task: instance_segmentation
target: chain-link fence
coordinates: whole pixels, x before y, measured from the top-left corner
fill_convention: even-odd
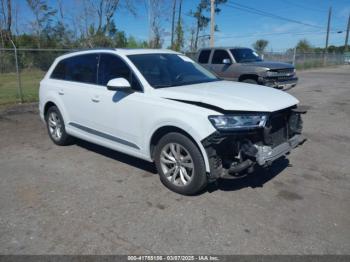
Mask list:
[[[0,49],[0,105],[13,103],[16,102],[29,102],[38,100],[39,83],[56,57],[73,50],[67,49]]]
[[[344,54],[340,53],[329,53],[323,54],[325,53],[305,52],[296,52],[294,49],[286,51],[278,52],[265,52],[263,56],[262,56],[264,60],[284,62],[294,64],[297,69],[306,69],[327,66],[338,65],[348,63]],[[185,54],[195,60],[196,52],[189,52]]]
[[[294,64],[297,69],[306,69],[326,66],[339,65],[345,63],[345,59],[344,54],[340,53],[329,53],[323,54],[325,53],[303,52],[296,52],[293,50],[289,51],[283,52],[266,52],[263,56],[265,60],[285,62],[289,63]]]
[[[68,52],[75,51],[72,49],[0,49],[0,105],[17,102],[29,102],[38,100],[38,90],[40,81],[56,57]],[[316,67],[343,64],[345,63],[345,56],[342,54],[330,53],[326,54],[320,53],[302,53],[291,51],[282,52],[267,52],[263,55],[265,60],[281,61],[295,64],[297,69],[306,69]],[[190,57],[194,57],[195,53],[187,53]],[[16,65],[18,65],[18,74],[17,69]],[[17,64],[16,62],[17,55]]]

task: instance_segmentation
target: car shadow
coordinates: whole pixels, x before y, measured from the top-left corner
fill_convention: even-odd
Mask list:
[[[273,164],[269,167],[264,168],[260,167],[256,167],[254,172],[244,177],[235,179],[220,179],[215,183],[211,184],[207,187],[206,191],[210,193],[218,190],[227,191],[236,191],[248,187],[252,188],[263,187],[265,183],[269,182],[271,180],[278,175],[285,169],[290,166],[288,158],[281,158],[273,162]]]
[[[149,162],[120,152],[101,146],[82,140],[76,138],[75,143],[76,145],[85,149],[96,153],[112,159],[132,166],[154,174],[157,174],[156,168],[154,164],[154,163]]]
[[[263,185],[271,180],[278,175],[285,169],[289,166],[289,160],[286,158],[281,158],[273,162],[273,163],[270,167],[266,168],[257,167],[254,172],[244,177],[235,179],[219,179],[217,182],[209,184],[206,188],[197,194],[197,196],[207,192],[211,193],[215,191],[236,191],[248,187],[252,188],[263,187]],[[157,171],[154,163],[149,162],[129,155],[88,142],[80,139],[76,139],[75,142],[76,145],[85,149],[123,163],[137,168],[153,174],[157,175]]]

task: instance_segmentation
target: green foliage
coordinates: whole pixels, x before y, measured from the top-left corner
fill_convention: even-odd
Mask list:
[[[253,47],[258,54],[259,52],[259,55],[262,55],[263,54],[265,50],[268,45],[269,42],[268,41],[263,39],[260,39],[256,41],[253,45]]]
[[[145,41],[139,41],[134,38],[136,37],[130,36],[127,41],[127,46],[125,47],[130,48],[146,48],[148,47],[148,43]]]
[[[22,72],[21,71],[22,88],[23,92],[24,102],[28,102],[37,101],[38,99],[39,83],[43,77],[45,73],[44,71],[36,70],[27,70]],[[17,79],[15,73],[2,73],[0,76],[0,105],[8,104],[17,102],[19,99],[17,91]]]
[[[313,48],[307,39],[303,39],[301,40],[297,43],[296,48],[298,52],[308,52],[312,51]]]
[[[183,48],[184,44],[184,32],[182,26],[182,21],[180,20],[176,27],[175,32],[176,37],[175,40],[174,46],[174,50],[179,51]]]

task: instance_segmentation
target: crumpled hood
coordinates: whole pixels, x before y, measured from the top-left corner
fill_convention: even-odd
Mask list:
[[[297,104],[300,102],[288,93],[268,87],[257,85],[228,81],[216,81],[218,82],[213,82],[166,88],[154,89],[154,95],[164,98],[192,102],[198,102],[220,108],[224,110],[241,111],[272,112],[280,110]]]
[[[244,65],[249,66],[257,66],[272,69],[281,69],[294,68],[294,66],[292,64],[280,62],[268,61],[257,61],[259,62],[254,62],[244,63]]]

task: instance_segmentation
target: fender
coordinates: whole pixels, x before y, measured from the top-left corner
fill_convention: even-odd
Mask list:
[[[151,139],[154,133],[159,129],[166,126],[170,126],[178,128],[182,130],[188,134],[196,143],[196,144],[200,150],[204,160],[206,169],[206,172],[210,172],[210,167],[208,158],[207,153],[199,139],[200,135],[195,129],[186,123],[178,120],[179,119],[174,119],[173,121],[171,120],[164,121],[160,122],[158,122],[152,130],[145,136],[145,140],[143,140],[148,142],[145,146],[145,153],[149,155],[149,156],[151,160]]]

